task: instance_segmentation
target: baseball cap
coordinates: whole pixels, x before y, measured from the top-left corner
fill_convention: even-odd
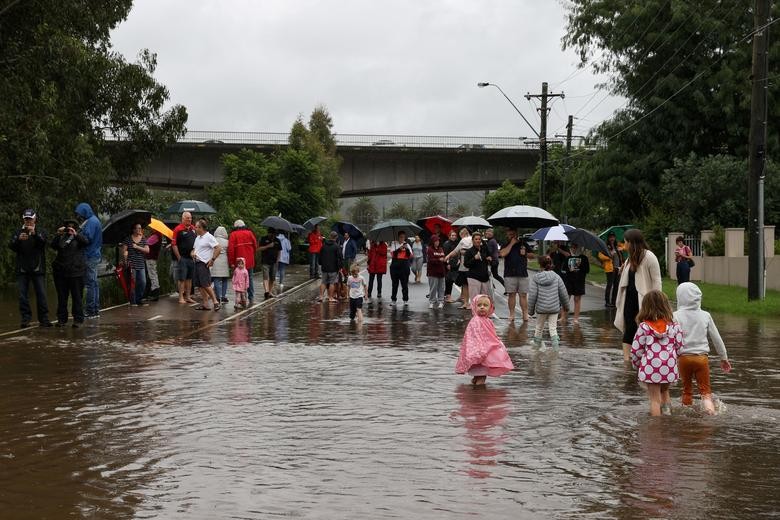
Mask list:
[[[32,209],[27,208],[29,209],[25,209],[23,213],[22,218],[36,218],[36,212]]]
[[[233,227],[236,228],[246,227],[244,221],[240,219],[239,219],[234,222]]]

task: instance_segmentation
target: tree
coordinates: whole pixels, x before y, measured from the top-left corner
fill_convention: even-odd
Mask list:
[[[386,218],[391,219],[404,219],[408,220],[413,221],[415,216],[414,210],[406,204],[398,201],[393,204],[393,206],[386,213]]]
[[[448,216],[449,218],[456,219],[465,216],[473,214],[470,209],[466,204],[462,203],[458,203],[450,213]]]
[[[377,207],[369,197],[360,197],[349,210],[349,215],[350,221],[354,223],[360,228],[367,231],[373,227],[377,222],[379,218],[379,212]]]
[[[136,175],[152,157],[183,133],[187,115],[183,106],[175,105],[166,110],[169,92],[153,78],[157,57],[148,51],[142,51],[136,63],[130,63],[111,49],[110,32],[127,17],[132,5],[131,0],[111,0],[91,3],[30,1],[8,3],[0,19],[0,155],[0,168],[4,189],[0,197],[0,221],[8,227],[18,223],[19,210],[24,207],[38,207],[42,227],[51,229],[65,216],[72,215],[76,202],[87,201],[99,212],[111,212],[124,207],[146,191],[134,181]],[[4,267],[10,265],[8,253],[2,256]],[[8,280],[8,268],[1,273]]]
[[[578,172],[587,206],[597,207],[600,199],[608,198],[609,215],[615,221],[641,218],[658,204],[658,188],[662,172],[672,167],[674,160],[694,153],[699,156],[721,153],[744,157],[748,140],[751,47],[742,39],[754,29],[749,1],[723,2],[716,0],[697,2],[671,2],[664,0],[629,2],[622,0],[572,0],[568,5],[568,24],[563,46],[578,51],[582,67],[593,64],[595,70],[611,74],[610,91],[627,99],[625,106],[593,132],[592,137],[605,143],[606,147],[591,158],[591,164]],[[778,150],[778,131],[770,125],[768,144],[769,155]],[[780,105],[770,102],[770,121],[780,116]],[[769,95],[776,98],[780,93],[775,82],[768,82]],[[774,39],[769,56],[780,54],[780,42]],[[780,4],[775,3],[774,16],[780,15]]]
[[[343,160],[337,153],[335,139],[332,133],[333,121],[325,106],[319,104],[311,113],[308,127],[310,138],[308,144],[308,150],[316,157],[316,161],[320,166],[326,194],[328,209],[335,209],[337,200],[341,193],[341,175],[340,170]]]
[[[427,194],[421,202],[417,212],[417,218],[422,218],[435,215],[444,214],[445,210],[441,197],[431,194]]]
[[[485,196],[482,203],[482,209],[485,215],[489,216],[505,207],[524,204],[528,204],[529,196],[526,190],[520,188],[515,185],[509,180],[505,180],[499,188]]]

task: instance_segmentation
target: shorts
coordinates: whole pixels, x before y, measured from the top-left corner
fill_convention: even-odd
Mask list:
[[[276,264],[270,265],[266,264],[262,264],[262,276],[263,280],[274,280],[276,273]]]
[[[506,294],[524,293],[528,293],[529,289],[529,277],[512,276],[510,277],[504,277],[504,286]]]
[[[459,287],[467,286],[467,277],[468,271],[458,271],[457,276],[457,277],[454,283]]]
[[[211,286],[211,277],[210,270],[206,263],[200,261],[196,261],[194,265],[194,272],[192,277],[193,281],[193,286],[200,288],[206,288]]]
[[[177,271],[176,269],[177,280],[181,281],[193,279],[194,271],[195,264],[193,259],[189,257],[182,256],[180,260],[177,263]]]
[[[326,285],[337,284],[339,280],[338,272],[322,272],[322,284]]]

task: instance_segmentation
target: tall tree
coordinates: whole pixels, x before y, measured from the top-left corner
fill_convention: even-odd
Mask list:
[[[367,231],[376,224],[379,217],[379,212],[377,207],[369,197],[361,197],[353,204],[349,211],[350,221],[354,223],[360,228]]]
[[[0,174],[4,187],[0,197],[0,220],[6,226],[17,221],[19,209],[25,206],[38,207],[43,227],[50,228],[64,216],[72,214],[76,201],[87,200],[99,211],[112,211],[143,190],[133,184],[133,176],[168,143],[183,133],[187,116],[184,107],[175,105],[166,110],[170,93],[153,78],[157,58],[148,51],[142,51],[136,63],[129,63],[111,48],[110,32],[127,17],[132,5],[131,0],[49,2],[40,0],[7,3],[0,18]],[[116,136],[119,140],[106,140],[106,135]]]
[[[484,213],[488,217],[494,213],[505,207],[523,204],[527,204],[532,197],[527,194],[526,190],[518,187],[508,180],[505,180],[499,188],[485,196],[482,203],[482,209]],[[456,216],[463,216],[462,213]]]
[[[408,205],[402,202],[396,201],[392,206],[386,213],[386,218],[390,219],[394,218],[410,220],[414,220],[415,216],[414,210]]]
[[[445,211],[444,204],[441,197],[431,194],[427,194],[420,203],[417,212],[417,219],[440,214],[444,214]]]

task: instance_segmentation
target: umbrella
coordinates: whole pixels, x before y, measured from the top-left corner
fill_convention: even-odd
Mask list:
[[[327,218],[322,216],[316,216],[318,217],[313,217],[309,219],[305,222],[304,221],[303,226],[305,229],[310,231],[313,230],[314,226],[319,224],[324,221],[328,219]]]
[[[131,293],[135,290],[135,278],[132,274],[131,267],[127,264],[122,263],[116,267],[115,272],[118,281],[126,297],[129,301]]]
[[[332,229],[336,231],[340,236],[347,232],[354,239],[358,239],[363,238],[364,234],[357,226],[349,222],[342,221],[338,221],[333,224]]]
[[[416,235],[423,229],[413,223],[404,219],[390,219],[390,220],[382,222],[374,226],[367,234],[367,238],[373,242],[390,242],[396,239],[399,232],[404,231],[408,237]]]
[[[151,212],[144,210],[131,209],[125,210],[111,216],[103,228],[102,235],[104,244],[113,245],[119,244],[126,237],[131,234],[133,225],[139,223],[143,226],[149,225],[151,218]]]
[[[541,228],[534,232],[531,236],[532,239],[542,241],[568,241],[569,237],[565,233],[567,231],[577,229],[572,226],[565,224],[559,224],[561,225]]]
[[[160,233],[169,239],[173,239],[173,233],[172,229],[167,226],[164,222],[159,220],[155,218],[151,218],[151,220],[147,227],[151,228],[151,229]]]
[[[544,209],[533,206],[520,205],[503,208],[494,214],[487,219],[494,225],[498,225],[513,228],[536,228],[559,225],[559,221],[551,214]]]
[[[431,234],[435,232],[435,226],[439,225],[443,235],[447,236],[452,228],[452,221],[440,215],[434,215],[417,220],[416,224],[431,233]]]
[[[292,228],[292,233],[298,234],[299,235],[303,235],[307,233],[309,231],[302,225],[296,224],[292,223],[294,224],[291,224]]]
[[[577,244],[585,248],[599,251],[607,253],[606,243],[601,239],[589,231],[582,229],[576,228],[566,232],[569,241]]]
[[[490,222],[481,217],[473,216],[466,216],[458,219],[451,223],[453,227],[466,227],[473,230],[483,228],[491,228],[492,226]]]
[[[169,214],[180,214],[186,211],[195,214],[203,215],[204,214],[215,214],[217,212],[212,206],[205,202],[194,200],[181,200],[171,205],[165,212]]]
[[[264,219],[260,225],[268,228],[272,228],[283,231],[287,233],[292,233],[293,229],[293,224],[283,218],[279,216],[269,216]]]

